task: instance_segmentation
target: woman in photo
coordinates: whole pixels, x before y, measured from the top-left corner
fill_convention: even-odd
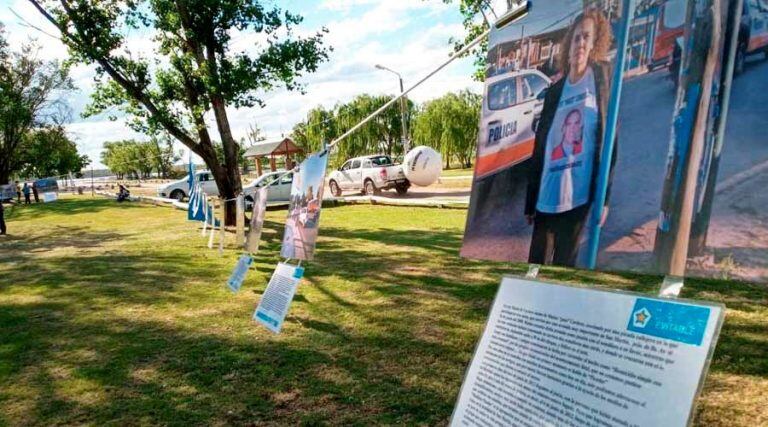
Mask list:
[[[575,266],[578,255],[579,244],[594,196],[600,157],[609,92],[611,69],[606,56],[613,40],[608,20],[598,10],[588,10],[577,16],[562,42],[560,63],[564,76],[549,88],[546,94],[539,124],[536,131],[534,150],[531,162],[524,213],[528,222],[534,226],[529,255],[529,263]],[[602,222],[607,216],[607,199],[602,211]],[[614,146],[613,164],[617,160]]]

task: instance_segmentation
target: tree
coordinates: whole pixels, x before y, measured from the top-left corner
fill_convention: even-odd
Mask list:
[[[68,68],[56,61],[44,61],[37,58],[38,46],[33,42],[26,43],[19,52],[11,52],[5,39],[2,23],[0,26],[0,183],[8,182],[13,174],[18,172],[26,165],[20,151],[21,147],[30,132],[49,128],[54,130],[69,117],[69,110],[63,100],[62,95],[73,88],[68,73]]]
[[[420,145],[428,145],[439,149],[444,160],[446,169],[450,167],[450,161],[456,159],[462,167],[471,167],[471,161],[475,150],[482,97],[467,90],[456,93],[449,93],[440,98],[425,103],[415,117],[413,129],[413,140]]]
[[[327,57],[327,50],[322,44],[324,29],[311,36],[296,36],[292,29],[303,21],[301,16],[275,8],[269,9],[257,0],[28,0],[49,21],[59,29],[62,40],[68,47],[73,60],[96,65],[97,83],[87,115],[97,114],[115,108],[127,114],[133,129],[154,135],[162,129],[201,157],[211,171],[222,198],[231,199],[241,192],[238,146],[231,130],[227,107],[252,107],[265,105],[258,93],[282,86],[291,91],[304,88],[296,79],[306,72],[313,72]],[[132,53],[126,45],[126,35],[132,30],[146,28],[154,30],[152,60]],[[232,43],[234,34],[259,34],[261,40],[251,46],[256,53],[235,50]],[[212,114],[223,149],[223,159],[218,158],[214,143],[205,121],[206,116]],[[228,209],[227,223],[234,223],[235,209]]]
[[[337,104],[332,110],[327,110],[320,106],[310,111],[304,121],[294,126],[293,131],[294,140],[307,151],[316,151],[322,148],[323,142],[329,142],[353,127],[392,99],[391,95],[375,95],[363,94],[344,104]],[[338,155],[333,162],[342,161],[347,158],[366,154],[381,153],[389,155],[403,155],[401,141],[402,130],[402,121],[399,107],[394,105],[349,136],[344,143],[336,147]],[[414,104],[408,101],[405,120],[409,121],[415,108]]]
[[[177,152],[174,151],[173,140],[168,134],[163,134],[153,138],[149,141],[151,145],[149,150],[152,156],[154,170],[156,171],[161,178],[168,178],[172,170],[174,164],[181,159],[181,151]]]
[[[25,134],[17,155],[21,175],[28,177],[49,177],[65,175],[71,172],[79,172],[90,163],[88,156],[79,154],[75,143],[68,138],[62,126],[44,128],[30,131]]]

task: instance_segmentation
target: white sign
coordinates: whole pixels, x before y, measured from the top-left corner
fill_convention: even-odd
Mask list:
[[[505,425],[624,426],[685,426],[691,417],[693,404],[703,382],[723,318],[724,306],[693,301],[654,298],[633,294],[549,284],[524,279],[504,278],[493,305],[485,330],[466,375],[451,422],[452,426]]]
[[[235,293],[239,291],[253,261],[253,258],[249,255],[242,255],[239,259],[232,273],[227,282],[227,285],[230,290]]]
[[[58,198],[58,196],[56,192],[45,192],[47,193],[43,193],[43,199],[44,203],[55,202]]]
[[[269,283],[253,316],[254,320],[261,323],[274,333],[279,333],[293,298],[299,282],[303,274],[304,268],[283,263],[279,263]]]

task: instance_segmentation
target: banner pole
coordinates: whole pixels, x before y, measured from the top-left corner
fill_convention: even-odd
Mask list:
[[[622,13],[617,40],[617,57],[613,72],[611,90],[608,105],[608,109],[600,156],[599,168],[595,196],[593,200],[589,231],[587,267],[591,270],[595,268],[597,258],[601,228],[601,220],[605,203],[616,135],[616,129],[621,95],[623,71],[625,66],[630,19],[634,13],[632,0],[622,0]]]

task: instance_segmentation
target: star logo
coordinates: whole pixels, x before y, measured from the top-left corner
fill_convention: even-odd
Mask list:
[[[644,307],[633,313],[633,326],[642,328],[645,327],[651,318],[651,313]]]

